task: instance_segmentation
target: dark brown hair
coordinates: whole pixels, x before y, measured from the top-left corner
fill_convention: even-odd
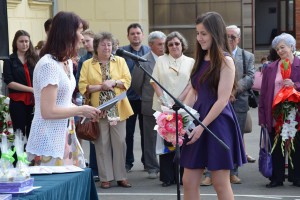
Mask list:
[[[98,55],[97,48],[98,50],[99,43],[105,40],[106,39],[112,42],[112,46],[116,45],[115,44],[115,40],[112,34],[113,33],[107,32],[101,32],[97,34],[96,34],[94,38],[93,43],[94,54],[97,55]]]
[[[82,20],[79,16],[72,12],[65,12],[61,11],[55,15],[52,21],[51,26],[45,46],[41,51],[40,55],[41,57],[46,54],[50,54],[55,57],[58,61],[65,61],[70,58],[77,55],[76,51],[77,37],[76,32],[82,22]]]
[[[83,29],[84,31],[88,29],[89,29],[89,25],[88,21],[87,21],[83,19],[81,19],[83,27]]]
[[[130,24],[127,28],[127,35],[129,35],[130,29],[133,28],[138,28],[142,31],[140,32],[143,32],[142,26],[138,23],[134,23]]]
[[[210,65],[208,70],[204,72],[204,73],[200,78],[200,84],[204,81],[209,79],[209,84],[212,88],[216,94],[218,90],[218,86],[220,78],[220,74],[222,63],[225,62],[225,54],[231,55],[231,53],[228,41],[225,23],[223,19],[219,13],[213,12],[208,12],[196,18],[196,25],[203,24],[205,28],[210,34],[212,38],[212,43],[210,49]],[[196,48],[195,63],[191,75],[193,75],[198,69],[200,67],[199,64],[203,62],[204,58],[207,53],[207,50],[202,49],[198,41],[196,44]],[[233,90],[235,90],[237,83],[235,78]]]
[[[50,30],[52,21],[52,18],[47,19],[44,23],[44,28],[45,32],[48,32]]]
[[[44,40],[40,40],[35,47],[36,50],[41,50],[44,46],[46,42]]]
[[[16,53],[18,49],[17,48],[17,41],[20,36],[27,36],[29,39],[29,49],[26,51],[25,56],[26,60],[30,67],[35,67],[36,64],[39,58],[36,54],[34,50],[34,48],[30,39],[30,37],[29,33],[24,30],[18,30],[15,34],[12,44],[13,52]]]

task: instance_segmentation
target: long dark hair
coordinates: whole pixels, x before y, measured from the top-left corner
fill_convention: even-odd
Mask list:
[[[15,34],[14,38],[12,43],[13,53],[16,53],[18,50],[17,45],[17,41],[20,36],[27,36],[29,39],[29,48],[25,53],[25,57],[29,66],[34,68],[39,58],[36,54],[33,47],[32,42],[30,39],[30,37],[29,33],[24,30],[18,30]]]
[[[46,54],[50,54],[55,57],[58,61],[65,61],[70,58],[76,55],[76,49],[77,37],[76,32],[82,22],[82,20],[79,16],[72,12],[65,12],[61,11],[55,15],[52,21],[51,26],[45,46],[41,51],[40,54],[41,57]]]
[[[220,76],[221,67],[223,62],[225,62],[225,54],[231,55],[230,47],[228,41],[225,23],[221,15],[215,12],[208,12],[196,18],[196,25],[200,24],[202,23],[206,30],[211,34],[212,38],[212,43],[210,49],[210,65],[208,70],[204,72],[204,73],[200,78],[200,83],[202,83],[209,78],[209,84],[212,88],[215,93],[217,93]],[[200,67],[199,64],[204,61],[204,58],[208,51],[201,48],[201,46],[197,40],[196,47],[195,63],[191,75],[193,75],[198,69]],[[235,90],[237,83],[235,79],[233,89]]]

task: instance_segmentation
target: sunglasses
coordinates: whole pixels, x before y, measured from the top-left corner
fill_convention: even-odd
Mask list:
[[[231,35],[226,36],[228,37],[228,39],[234,40],[238,37],[237,36]]]
[[[173,43],[168,43],[168,45],[166,46],[170,47],[175,46],[173,45],[178,46],[182,44],[179,42],[175,42]]]

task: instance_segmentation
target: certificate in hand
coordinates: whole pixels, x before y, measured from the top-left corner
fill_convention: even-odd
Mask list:
[[[106,111],[107,110],[108,110],[114,106],[117,102],[125,98],[126,96],[126,91],[117,96],[104,103],[97,107],[97,109]],[[86,117],[84,117],[81,122],[81,124],[85,122],[87,120]]]

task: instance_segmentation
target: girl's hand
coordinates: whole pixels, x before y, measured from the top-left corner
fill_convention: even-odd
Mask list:
[[[195,142],[199,139],[202,134],[204,130],[204,129],[201,125],[197,125],[199,126],[195,127],[189,136],[190,141],[186,143],[188,144],[187,145],[193,144]]]

